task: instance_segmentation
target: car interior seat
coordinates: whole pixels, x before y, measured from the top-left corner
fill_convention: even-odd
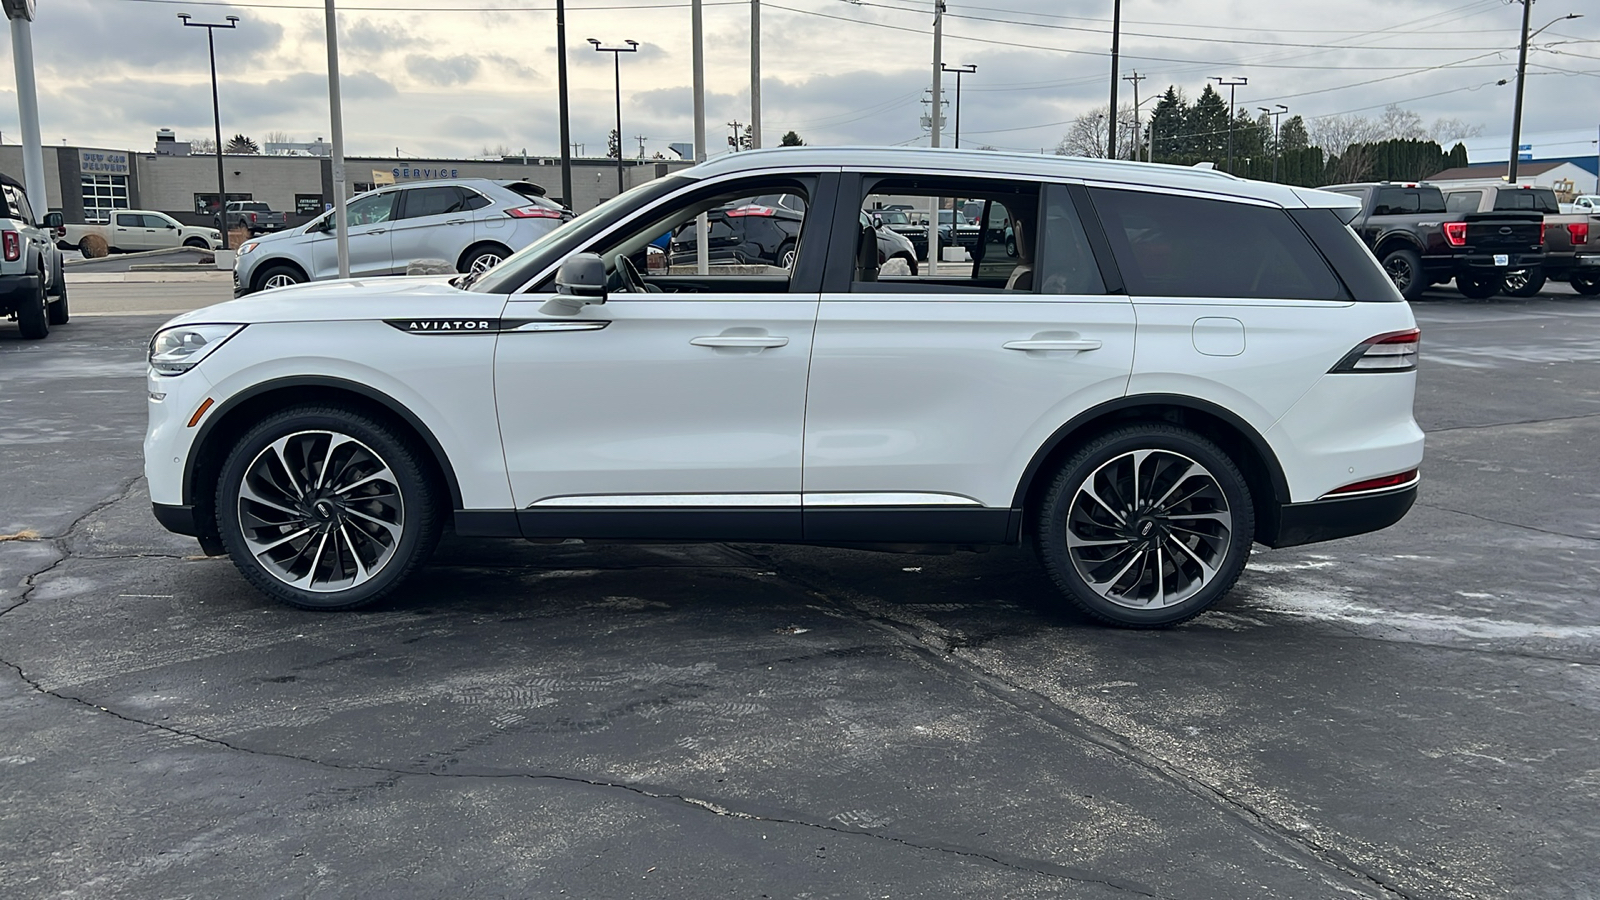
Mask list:
[[[1018,262],[1012,271],[1005,286],[1005,290],[1018,291],[1031,291],[1033,287],[1034,260],[1033,245],[1027,224],[1022,218],[1018,217],[1012,220],[1013,236],[1016,248]]]

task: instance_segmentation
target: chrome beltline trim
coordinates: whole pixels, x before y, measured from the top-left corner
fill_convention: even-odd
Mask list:
[[[980,501],[959,495],[927,492],[860,492],[855,493],[693,494],[583,495],[548,497],[531,504],[529,508],[676,508],[694,507],[715,508],[783,508],[804,506],[833,508],[878,507],[982,507]]]
[[[857,492],[853,493],[804,493],[802,505],[824,507],[945,506],[983,506],[979,501],[961,495],[927,492]]]

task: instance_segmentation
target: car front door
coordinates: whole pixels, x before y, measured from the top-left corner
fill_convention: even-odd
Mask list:
[[[812,354],[805,431],[803,505],[807,541],[872,541],[877,533],[894,533],[896,541],[989,542],[1005,539],[1018,486],[1033,457],[1059,427],[1087,408],[1124,396],[1132,366],[1135,319],[1128,297],[1107,287],[1081,222],[1079,204],[1065,186],[1026,180],[863,175],[860,187],[841,186],[841,203],[863,208],[904,196],[984,198],[993,216],[1013,221],[1017,256],[1006,255],[1004,239],[973,243],[975,261],[922,266],[914,277],[877,275],[876,239],[866,227],[854,242],[841,229],[858,221],[854,215],[837,218]]]
[[[146,228],[148,249],[163,249],[179,246],[181,242],[179,229],[175,223],[159,215],[143,214],[142,218]]]
[[[361,277],[392,274],[394,270],[392,250],[392,220],[396,206],[397,190],[358,196],[347,205],[350,271],[352,277]],[[336,233],[331,229],[312,232],[313,268],[312,279],[338,278]]]
[[[403,273],[412,261],[424,259],[442,260],[454,267],[472,240],[473,227],[469,212],[465,207],[466,192],[454,185],[437,185],[401,190],[400,206],[392,230],[392,252],[396,271]]]
[[[151,249],[146,227],[142,215],[135,213],[126,213],[118,212],[112,216],[111,246],[124,252],[136,252]]]
[[[734,179],[688,188],[638,213],[587,245],[606,259],[613,287],[605,303],[564,315],[545,306],[555,296],[550,278],[511,299],[504,314],[494,365],[501,431],[512,489],[525,536],[792,540],[800,537],[801,456],[807,374],[829,217],[815,218],[818,208],[832,210],[832,174]],[[806,194],[816,238],[802,234],[795,268],[711,264],[702,273],[693,263],[641,276],[628,276],[628,266],[645,273],[649,242],[694,221],[699,213],[778,189]]]

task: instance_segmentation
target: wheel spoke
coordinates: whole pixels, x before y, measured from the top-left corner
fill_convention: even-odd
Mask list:
[[[361,559],[359,553],[352,540],[344,523],[339,524],[339,533],[348,548],[357,570],[358,574],[356,583],[364,582],[371,577],[367,568]]]
[[[1164,565],[1159,542],[1150,551],[1155,556],[1156,591],[1152,599],[1152,604],[1165,605],[1166,597],[1163,569]]]
[[[262,544],[247,538],[254,547],[254,554],[259,557],[281,546],[308,534],[314,530],[312,526],[307,526],[269,543]]]
[[[1099,495],[1092,482],[1092,477],[1080,490],[1080,494],[1086,495],[1093,499],[1097,504],[1114,518],[1118,525],[1122,525],[1126,523],[1125,517]]]
[[[299,510],[275,500],[270,499],[260,494],[247,479],[241,484],[240,493],[242,498],[250,501],[279,511],[299,519],[304,519],[303,515]]]
[[[302,479],[297,476],[295,467],[290,464],[286,451],[288,443],[292,436],[287,436],[274,442],[271,446],[279,461],[289,481],[290,488],[295,491],[297,498],[303,498],[307,492]]]
[[[1202,581],[1207,583],[1216,575],[1216,569],[1201,558],[1183,541],[1172,538],[1169,542],[1178,548],[1202,569]]]
[[[1184,467],[1165,493],[1152,504],[1152,509],[1158,511],[1177,503],[1169,504],[1168,502],[1174,492],[1188,480],[1189,473],[1194,469],[1195,464],[1186,460],[1182,460],[1178,463]]]
[[[393,484],[394,476],[387,467],[366,476],[348,485],[331,488],[337,495],[344,496],[359,487],[378,480],[386,480]]]
[[[346,508],[347,513],[378,525],[387,530],[391,538],[398,541],[401,531],[401,527],[397,525],[371,515],[353,508]]]
[[[320,490],[324,485],[328,470],[332,463],[335,450],[342,445],[351,442],[349,438],[343,435],[330,435],[329,444],[324,452],[322,463],[317,469],[317,475],[313,490]],[[341,466],[341,473],[345,467]]]
[[[324,550],[327,544],[329,535],[327,532],[323,532],[317,542],[317,548],[311,559],[309,567],[304,575],[292,582],[293,586],[309,588],[314,582],[318,567]]]
[[[1129,543],[1127,539],[1121,538],[1102,540],[1092,540],[1079,537],[1069,529],[1067,533],[1067,540],[1068,546],[1073,548],[1105,546],[1124,545]]]

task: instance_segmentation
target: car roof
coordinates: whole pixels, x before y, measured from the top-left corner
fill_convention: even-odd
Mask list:
[[[1317,190],[1242,179],[1216,170],[1132,161],[945,148],[852,147],[791,147],[762,149],[723,154],[677,174],[698,179],[736,173],[811,167],[876,168],[940,171],[965,176],[990,174],[1045,177],[1179,189],[1269,202],[1288,207],[1343,207],[1352,204],[1349,196],[1320,194]]]

